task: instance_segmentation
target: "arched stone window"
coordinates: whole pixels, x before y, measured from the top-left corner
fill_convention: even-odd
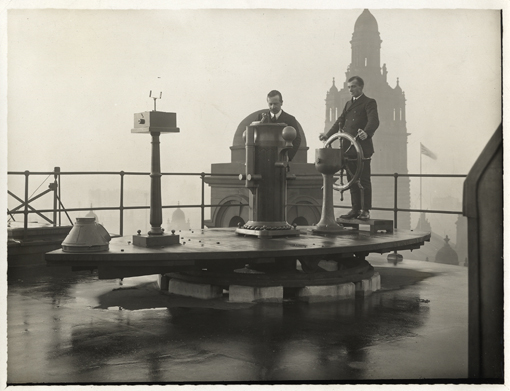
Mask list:
[[[246,222],[248,219],[248,206],[242,206],[248,204],[248,197],[239,194],[237,195],[228,196],[219,202],[221,206],[216,210],[212,219],[214,227],[228,227],[237,226],[237,222]],[[230,225],[235,223],[235,225]]]
[[[298,216],[298,217],[294,219],[291,223],[293,225],[295,224],[299,226],[306,226],[310,225],[307,220],[307,219],[302,216]]]
[[[320,220],[321,214],[321,207],[316,200],[309,196],[299,196],[289,201],[290,204],[299,204],[287,207],[287,221],[292,224],[296,223],[298,225],[312,225],[316,224]]]
[[[239,216],[233,216],[230,220],[229,225],[227,226],[232,227],[237,227],[240,225],[244,225],[245,223],[244,219]]]

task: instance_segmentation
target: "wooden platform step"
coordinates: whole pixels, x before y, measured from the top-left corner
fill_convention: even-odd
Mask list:
[[[343,225],[345,227],[352,227],[359,230],[359,225],[370,225],[370,233],[374,234],[380,231],[384,231],[388,233],[392,233],[394,228],[393,227],[393,220],[371,219],[366,220],[337,218],[336,222]]]

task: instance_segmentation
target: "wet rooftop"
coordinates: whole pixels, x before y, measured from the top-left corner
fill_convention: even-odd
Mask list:
[[[367,258],[381,275],[382,290],[363,299],[335,302],[308,304],[289,299],[280,304],[249,304],[229,303],[226,298],[206,301],[175,296],[158,291],[155,275],[122,280],[98,280],[97,275],[87,272],[71,273],[58,268],[36,267],[10,270],[8,290],[8,384],[145,384],[238,382],[242,383],[317,382],[342,383],[426,381],[450,383],[467,377],[468,313],[467,268],[463,267],[408,260],[395,266],[380,255]]]

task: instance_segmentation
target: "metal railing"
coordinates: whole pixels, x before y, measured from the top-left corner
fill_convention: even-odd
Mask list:
[[[88,211],[92,208],[65,208],[61,199],[61,177],[73,175],[118,175],[120,180],[119,199],[119,206],[105,207],[94,207],[93,210],[119,210],[119,235],[123,237],[124,227],[124,211],[129,210],[137,210],[150,209],[150,205],[138,206],[124,206],[124,184],[125,176],[149,176],[150,172],[104,171],[84,171],[62,172],[59,167],[55,167],[53,171],[41,172],[21,171],[23,172],[9,171],[7,175],[18,176],[24,176],[24,198],[20,197],[8,190],[9,195],[21,203],[14,208],[6,211],[13,220],[16,214],[24,214],[24,237],[26,237],[26,231],[28,227],[28,214],[36,214],[54,226],[62,225],[62,213],[65,213],[71,226],[73,223],[68,212]],[[403,177],[456,178],[466,178],[464,174],[395,174],[372,174],[372,177],[394,177],[394,200],[393,207],[373,207],[372,210],[393,211],[395,228],[397,228],[398,212],[406,212],[448,214],[462,214],[462,211],[398,208],[398,179]],[[163,176],[190,176],[199,177],[201,181],[201,199],[200,204],[176,205],[163,205],[162,208],[201,208],[201,228],[204,228],[205,218],[205,208],[224,206],[220,204],[205,204],[205,177],[227,177],[238,178],[237,174],[215,174],[202,172],[198,173],[188,172],[190,173],[162,173]],[[34,196],[29,196],[29,180],[31,176],[44,176],[42,175],[53,176],[53,182],[49,184],[48,189]],[[53,209],[37,209],[29,204],[49,193],[53,193]],[[227,205],[232,207],[247,206],[247,204],[238,203]],[[350,206],[334,205],[335,208],[350,208]],[[49,218],[42,213],[52,213],[53,219]],[[303,204],[294,204],[290,203],[285,206],[303,206]],[[304,177],[319,176],[320,174],[315,175],[301,175]],[[307,205],[319,207],[321,205]]]
[[[423,178],[427,177],[432,178],[466,178],[467,175],[463,174],[403,174],[396,173],[392,174],[371,174],[372,177],[394,177],[394,204],[393,208],[389,208],[373,207],[372,210],[379,210],[394,211],[394,228],[398,228],[397,220],[398,212],[415,212],[420,213],[443,214],[453,214],[462,215],[462,211],[434,210],[426,209],[422,209],[398,208],[398,178],[403,177],[408,177]]]

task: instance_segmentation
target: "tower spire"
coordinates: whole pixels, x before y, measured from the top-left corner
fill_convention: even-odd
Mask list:
[[[367,8],[365,9],[355,22],[354,30],[351,42],[351,73],[371,79],[370,75],[375,73],[380,74],[380,55],[381,41],[377,21]],[[375,80],[376,75],[373,76]]]

